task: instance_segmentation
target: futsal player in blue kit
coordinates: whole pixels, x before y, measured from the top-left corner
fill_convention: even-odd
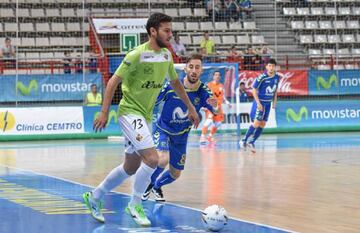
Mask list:
[[[188,112],[186,107],[181,101],[169,84],[165,83],[157,99],[156,105],[163,103],[163,107],[160,115],[153,127],[153,138],[159,154],[159,163],[151,178],[151,182],[144,194],[142,200],[148,200],[151,191],[154,193],[156,201],[165,201],[161,187],[174,181],[179,178],[184,167],[186,158],[186,149],[188,136],[193,124],[188,120],[187,116]],[[188,58],[185,70],[186,76],[181,80],[189,97],[199,115],[200,108],[206,108],[215,114],[218,108],[216,99],[213,97],[211,92],[205,84],[200,81],[200,76],[202,72],[202,54],[193,54]],[[158,178],[165,168],[170,161],[169,169],[163,173],[161,177]]]
[[[276,107],[277,99],[277,89],[279,81],[279,76],[276,72],[276,59],[270,59],[266,65],[266,71],[262,74],[257,77],[253,84],[253,89],[252,91],[254,99],[250,115],[253,123],[246,132],[245,136],[242,141],[241,146],[245,151],[248,147],[252,153],[256,153],[255,144],[256,140],[260,137],[268,119],[271,107],[271,102],[274,109]]]

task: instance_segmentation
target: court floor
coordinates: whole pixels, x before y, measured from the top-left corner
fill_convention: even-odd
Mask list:
[[[81,200],[81,194],[95,186],[105,177],[110,170],[122,162],[124,157],[122,142],[111,142],[107,140],[80,140],[13,142],[0,143],[0,233],[71,232],[77,233],[154,232],[206,232],[201,223],[200,211],[209,205],[216,204],[224,206],[231,218],[223,232],[360,232],[360,132],[350,133],[325,133],[262,135],[257,144],[258,153],[254,155],[238,149],[235,135],[221,136],[215,145],[199,147],[196,136],[192,136],[188,148],[186,167],[180,179],[164,188],[164,192],[167,202],[163,205],[150,201],[144,203],[146,213],[153,223],[151,228],[139,228],[123,211],[131,192],[131,178],[114,192],[107,194],[105,202],[106,224],[100,224],[91,218]]]

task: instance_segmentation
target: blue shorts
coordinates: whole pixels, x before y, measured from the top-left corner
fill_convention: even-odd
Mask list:
[[[186,162],[186,149],[188,136],[188,132],[185,133],[180,135],[171,135],[167,133],[159,128],[154,123],[153,134],[153,138],[155,145],[156,149],[162,151],[169,151],[170,161],[171,166],[179,170],[184,170],[185,160]]]
[[[256,120],[255,119],[259,121],[267,121],[268,119],[271,108],[271,102],[264,102],[260,101],[263,107],[263,111],[259,111],[257,108],[257,104],[256,101],[254,101],[252,107],[250,115],[252,121]]]

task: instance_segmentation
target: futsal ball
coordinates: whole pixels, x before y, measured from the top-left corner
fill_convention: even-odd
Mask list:
[[[224,228],[228,221],[227,213],[225,209],[222,207],[218,205],[211,205],[206,208],[202,213],[202,220],[204,225],[208,230],[217,232]]]

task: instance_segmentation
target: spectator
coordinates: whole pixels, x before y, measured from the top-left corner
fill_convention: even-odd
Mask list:
[[[240,6],[237,2],[237,0],[225,0],[224,4],[226,9],[226,12],[231,21],[238,21],[240,18],[241,10]]]
[[[102,98],[101,94],[97,92],[97,86],[96,84],[92,84],[91,87],[91,92],[87,93],[85,100],[85,105],[88,106],[101,106],[102,102]]]
[[[180,43],[180,38],[178,34],[176,34],[174,38],[174,42],[171,44],[174,51],[178,56],[184,56],[186,52],[186,49],[183,43],[181,41]]]
[[[221,0],[209,0],[207,3],[207,10],[209,14],[210,20],[211,21],[214,17],[215,21],[227,21],[228,18],[226,14],[225,9]]]
[[[241,11],[242,17],[243,20],[248,19],[253,19],[253,13],[252,15],[253,11],[252,4],[250,0],[240,0],[239,4],[240,4]]]
[[[81,55],[77,55],[74,64],[75,62],[74,66],[75,64],[75,73],[80,74],[84,73],[83,72],[83,62],[81,58]]]
[[[246,83],[242,82],[241,81],[239,90],[240,94],[239,92],[240,96],[240,102],[249,102],[248,95],[245,88],[245,84]]]
[[[269,61],[271,56],[274,52],[273,50],[269,48],[265,45],[263,45],[259,47],[256,52],[257,52],[257,54],[261,55],[262,60],[262,64],[267,64]]]
[[[261,56],[259,54],[255,54],[255,56],[253,58],[253,63],[252,61],[253,65],[252,70],[262,70],[264,69]]]
[[[204,32],[204,37],[201,41],[200,44],[201,52],[205,55],[211,55],[215,53],[215,43],[211,38],[210,40],[209,32],[207,31]],[[204,47],[204,51],[203,49]]]
[[[64,74],[70,74],[71,72],[71,66],[72,60],[71,55],[69,51],[65,51],[64,53],[63,64]]]
[[[88,60],[89,72],[92,73],[97,73],[97,66],[98,68],[97,60],[97,56],[96,54],[92,52],[91,54],[90,52],[90,56]]]
[[[3,58],[5,60],[10,59],[8,60],[13,60],[15,57],[15,48],[11,43],[11,39],[8,37],[6,37],[4,43],[5,41],[5,45],[1,47],[0,54],[0,58]]]
[[[228,58],[228,62],[232,62],[236,63],[241,62],[242,59],[241,58],[242,53],[237,51],[237,49],[235,45],[233,45],[230,50],[229,53]]]
[[[245,70],[254,70],[254,66],[255,54],[254,49],[253,51],[252,47],[248,47],[245,51],[244,56],[244,60]]]

